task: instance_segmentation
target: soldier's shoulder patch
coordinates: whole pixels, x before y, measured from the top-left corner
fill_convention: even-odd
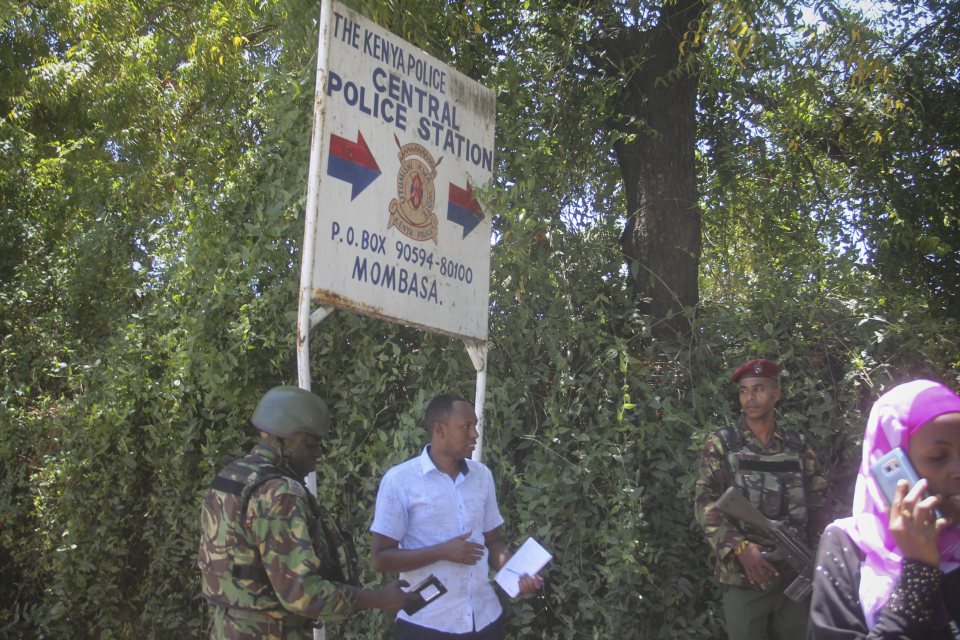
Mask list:
[[[255,494],[259,496],[268,496],[293,495],[299,497],[306,496],[306,490],[302,484],[293,478],[280,476],[267,479],[255,490]]]
[[[263,482],[254,489],[250,496],[249,505],[247,513],[248,517],[271,514],[275,517],[286,517],[295,510],[302,500],[306,490],[294,480],[281,477],[274,477]]]
[[[285,482],[286,481],[288,492],[299,497],[302,497],[306,495],[307,491],[303,484],[291,478],[284,478]]]
[[[280,485],[275,490],[277,494],[290,494],[301,497],[306,495],[306,490],[303,484],[292,478],[286,477],[282,477],[274,480]]]

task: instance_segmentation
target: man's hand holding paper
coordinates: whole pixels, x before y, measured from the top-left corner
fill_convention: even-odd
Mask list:
[[[543,587],[543,579],[537,574],[552,558],[551,554],[532,538],[528,538],[518,550],[496,574],[495,580],[507,594],[514,598],[523,593],[535,593]]]
[[[543,587],[543,581],[542,577],[538,575],[532,576],[525,574],[519,577],[518,585],[520,594],[538,593]]]

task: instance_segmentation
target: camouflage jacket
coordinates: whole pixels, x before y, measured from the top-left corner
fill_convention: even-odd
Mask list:
[[[745,540],[773,549],[773,541],[759,532],[751,530],[720,512],[714,504],[729,486],[735,486],[768,518],[789,524],[803,541],[812,546],[820,532],[826,500],[826,478],[821,474],[813,449],[797,434],[776,426],[771,444],[765,447],[742,420],[734,429],[714,431],[707,439],[702,453],[695,491],[695,517],[715,555],[717,580],[724,585],[749,586],[734,550]],[[732,460],[743,459],[754,463],[754,467],[763,468],[773,462],[785,467],[794,466],[798,472],[737,472]],[[728,451],[724,441],[732,439],[740,445],[737,451]]]
[[[198,556],[203,595],[212,604],[236,612],[247,620],[286,620],[289,626],[302,626],[311,620],[332,621],[343,619],[351,612],[356,589],[341,583],[344,579],[340,560],[330,546],[337,543],[335,524],[324,522],[326,514],[291,470],[280,467],[280,455],[259,443],[248,455],[232,463],[219,474],[205,494],[201,515],[202,530]]]

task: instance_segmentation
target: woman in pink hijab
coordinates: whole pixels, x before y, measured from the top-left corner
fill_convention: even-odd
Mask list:
[[[946,386],[925,379],[897,386],[880,397],[873,406],[864,436],[863,451],[851,517],[830,524],[819,541],[808,637],[814,640],[868,638],[890,638],[923,640],[960,639],[960,529],[953,526],[960,524],[960,397]],[[889,509],[869,469],[880,457],[897,447],[904,449],[921,479],[912,489],[901,479]],[[937,519],[936,509],[944,516]]]

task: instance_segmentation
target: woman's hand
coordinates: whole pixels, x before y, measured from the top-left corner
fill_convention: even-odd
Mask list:
[[[930,566],[938,567],[940,563],[940,555],[937,546],[937,539],[940,532],[949,525],[945,518],[936,519],[935,510],[940,501],[938,496],[923,497],[927,490],[927,481],[924,477],[912,489],[906,480],[900,480],[897,485],[889,514],[889,529],[901,551],[904,558],[920,561]]]

